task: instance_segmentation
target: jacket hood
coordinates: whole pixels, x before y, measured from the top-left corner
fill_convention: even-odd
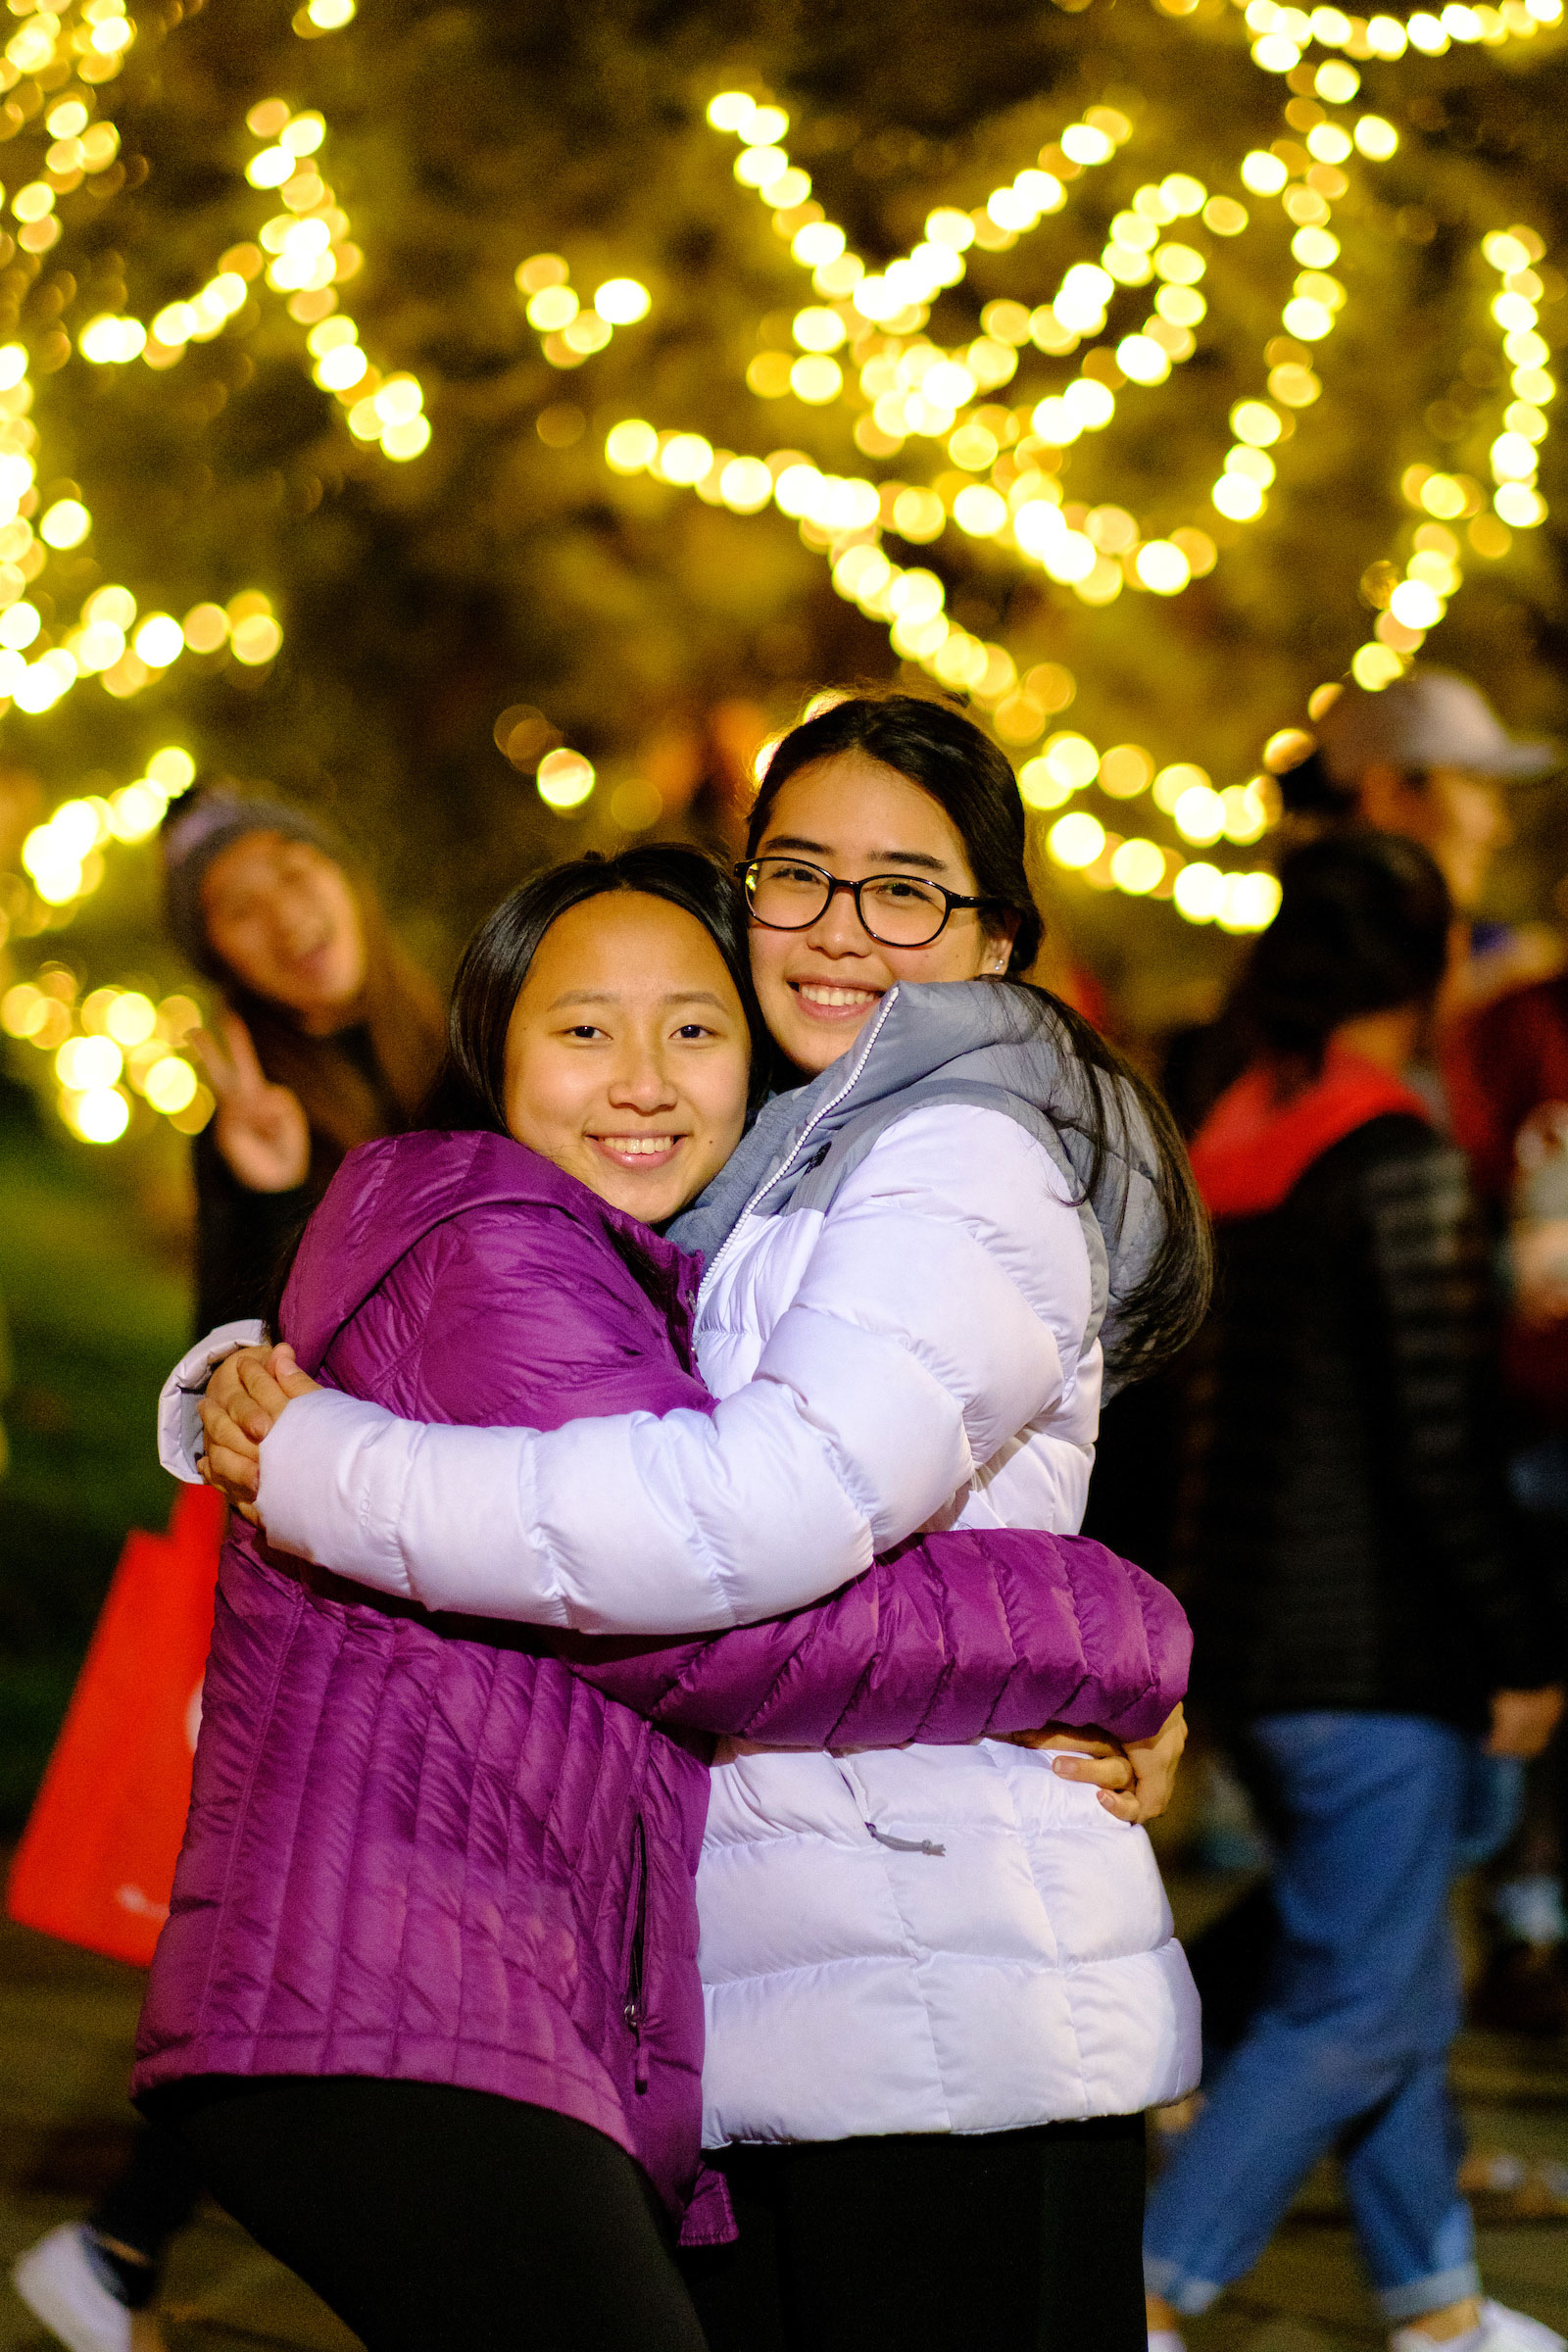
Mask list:
[[[669,1228],[673,1240],[711,1260],[744,1212],[767,1216],[802,1208],[825,1208],[844,1177],[886,1126],[914,1107],[954,1102],[1000,1109],[1033,1132],[1072,1186],[1089,1244],[1096,1308],[1089,1337],[1099,1332],[1110,1358],[1118,1301],[1137,1290],[1159,1245],[1164,1225],[1156,1189],[1158,1155],[1141,1106],[1125,1081],[1082,1062],[1050,997],[1025,983],[986,981],[896,985],[848,1054],[807,1085],[767,1102],[737,1152],[700,1200]],[[1096,1096],[1107,1143],[1096,1168]]]
[[[441,1223],[477,1207],[497,1205],[553,1209],[607,1234],[623,1257],[630,1251],[661,1287],[661,1303],[673,1313],[690,1301],[696,1271],[680,1250],[632,1217],[613,1208],[576,1179],[509,1136],[486,1131],[418,1131],[361,1145],[345,1157],[306,1230],[282,1300],[280,1326],[306,1372],[316,1372],[337,1334],[407,1252]]]
[[[1205,1204],[1216,1219],[1262,1214],[1280,1206],[1309,1167],[1331,1148],[1377,1117],[1398,1112],[1431,1123],[1430,1109],[1410,1088],[1380,1065],[1342,1048],[1331,1047],[1316,1082],[1281,1102],[1273,1066],[1254,1063],[1220,1098],[1192,1147],[1192,1166]]]

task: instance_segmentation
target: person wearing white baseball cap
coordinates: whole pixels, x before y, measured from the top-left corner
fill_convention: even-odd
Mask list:
[[[1443,1021],[1563,968],[1561,938],[1544,924],[1513,927],[1476,919],[1492,858],[1513,836],[1502,788],[1544,778],[1564,762],[1564,750],[1549,742],[1515,739],[1476,684],[1448,670],[1418,665],[1379,692],[1348,682],[1317,690],[1310,728],[1287,727],[1270,737],[1262,761],[1277,785],[1286,818],[1281,845],[1345,824],[1363,826],[1412,839],[1429,852],[1444,874],[1461,930],[1438,1015]],[[1247,1059],[1247,1044],[1223,1010],[1214,1021],[1178,1032],[1168,1043],[1161,1080],[1183,1130],[1193,1134]]]
[[[1417,666],[1376,693],[1348,682],[1318,713],[1313,734],[1295,737],[1301,757],[1276,775],[1287,811],[1310,818],[1348,817],[1418,841],[1431,852],[1444,872],[1457,910],[1471,913],[1480,898],[1492,858],[1512,836],[1498,787],[1542,778],[1562,764],[1563,753],[1547,741],[1522,741],[1509,734],[1479,688],[1463,676],[1438,667]]]

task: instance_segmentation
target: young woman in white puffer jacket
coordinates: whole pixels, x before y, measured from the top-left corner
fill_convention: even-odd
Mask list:
[[[433,1607],[606,1632],[682,1633],[766,1617],[834,1588],[891,1544],[929,1524],[1077,1529],[1086,1498],[1108,1346],[1113,1377],[1147,1371],[1191,1333],[1206,1294],[1207,1249],[1181,1149],[1161,1109],[1080,1018],[1033,990],[917,985],[998,979],[1032,962],[1042,932],[1024,870],[1025,816],[1007,761],[947,706],[894,697],[844,701],[787,735],[770,763],[747,841],[754,972],[766,1020],[794,1078],[673,1238],[709,1251],[696,1341],[716,1412],[580,1422],[553,1434],[418,1427],[326,1391],[300,1396],[261,1447],[259,1506],[273,1543]],[[699,1883],[709,2032],[706,2139],[722,2157],[742,2228],[736,2250],[700,2257],[693,2284],[714,2352],[974,2344],[1004,2330],[1020,2343],[1142,2352],[1142,2115],[1197,2080],[1197,2003],[1147,1839],[1042,1751],[990,1741],[871,1753],[720,1753]],[[283,1400],[255,1359],[238,1359],[204,1405],[211,1466],[239,1494],[255,1477],[228,1406],[258,1435]],[[680,1150],[653,1094],[625,1101],[625,1136],[593,1139],[608,1149]],[[232,1330],[174,1376],[195,1388]],[[181,1466],[180,1399],[174,1396],[167,1460]],[[575,1008],[586,1034],[613,1011]]]

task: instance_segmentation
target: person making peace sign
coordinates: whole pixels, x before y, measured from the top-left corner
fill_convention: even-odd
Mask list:
[[[169,928],[191,961],[221,988],[226,1007],[213,1031],[198,1032],[195,1041],[219,1104],[216,1118],[196,1141],[198,1329],[261,1312],[278,1264],[347,1150],[406,1127],[435,1073],[444,1032],[436,994],[393,939],[369,888],[332,854],[317,826],[297,810],[221,787],[189,793],[172,808],[162,832]]]
[[[346,1152],[359,1144],[406,1129],[434,1077],[445,1036],[437,994],[393,939],[368,886],[346,870],[315,824],[299,810],[223,786],[188,792],[170,810],[161,833],[169,928],[187,958],[220,990],[225,1007],[212,1032],[194,1038],[219,1103],[216,1117],[194,1142],[197,1210],[196,1331],[265,1313],[291,1248]],[[83,2223],[64,2223],[22,2256],[15,2281],[25,2302],[61,2340],[120,2352],[158,2352],[163,2342],[151,2311],[168,2243],[188,2219],[200,2191],[187,2155],[169,2133],[141,2124],[127,2167]]]

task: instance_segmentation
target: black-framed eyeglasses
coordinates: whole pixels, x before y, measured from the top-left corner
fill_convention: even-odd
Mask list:
[[[822,918],[838,892],[851,894],[861,925],[873,940],[892,947],[916,948],[934,943],[956,909],[978,909],[994,903],[986,899],[959,895],[922,877],[895,873],[872,875],[856,882],[840,878],[794,856],[778,855],[742,861],[733,870],[743,886],[752,919],[763,927],[784,931],[805,930]]]

